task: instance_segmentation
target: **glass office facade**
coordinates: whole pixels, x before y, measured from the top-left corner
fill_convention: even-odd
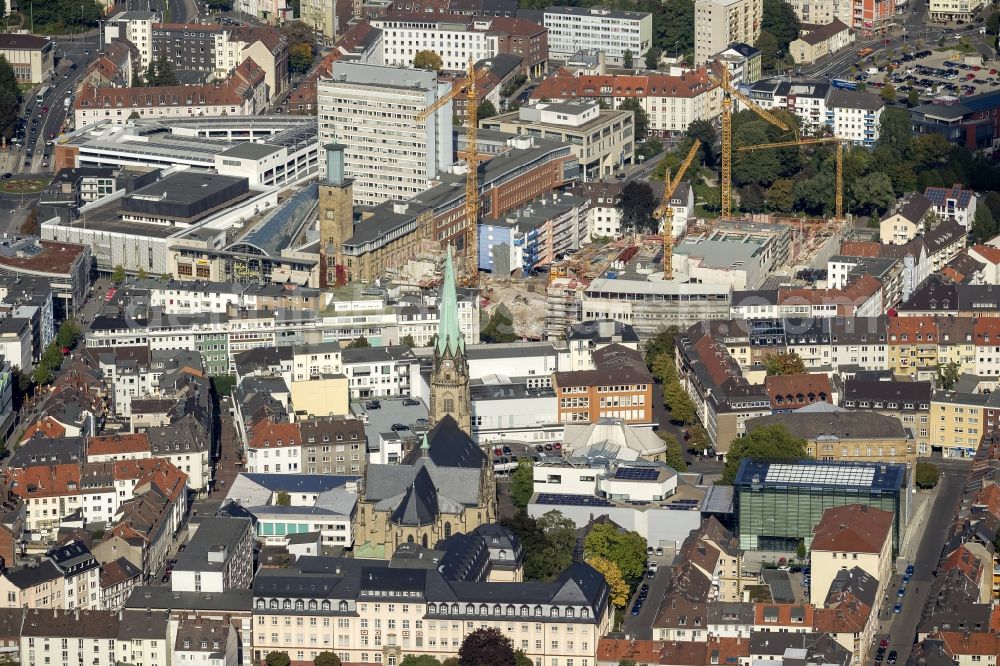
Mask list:
[[[909,501],[907,471],[905,465],[816,461],[805,461],[774,463],[753,459],[743,459],[734,484],[734,508],[740,545],[744,550],[768,550],[794,553],[802,539],[809,548],[813,529],[826,509],[849,504],[864,504],[894,513],[893,548],[896,553],[909,512]]]

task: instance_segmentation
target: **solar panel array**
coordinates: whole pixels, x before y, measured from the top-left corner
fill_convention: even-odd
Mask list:
[[[875,474],[875,468],[868,466],[797,465],[793,465],[774,463],[769,466],[765,481],[769,483],[784,484],[817,484],[834,486],[871,487]]]
[[[659,470],[655,468],[625,467],[620,467],[615,470],[614,479],[641,481],[649,481],[656,480],[659,475]]]
[[[554,493],[538,493],[536,500],[536,504],[547,505],[595,506],[600,507],[605,507],[612,506],[612,503],[604,499],[591,496],[584,496]]]

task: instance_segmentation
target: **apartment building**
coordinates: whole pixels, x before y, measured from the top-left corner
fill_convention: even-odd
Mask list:
[[[332,651],[346,662],[398,664],[406,654],[417,653],[445,659],[456,655],[463,639],[473,628],[496,627],[533,661],[554,666],[568,666],[594,663],[599,638],[610,629],[607,586],[600,575],[585,563],[575,563],[552,583],[491,582],[476,575],[465,575],[466,567],[418,568],[395,568],[367,560],[301,557],[292,569],[263,569],[255,579],[253,590],[253,659],[262,660],[270,651],[286,651],[297,661],[312,659],[321,651]],[[488,559],[474,570],[489,573],[491,566]]]
[[[971,22],[975,13],[985,4],[984,0],[930,0],[928,7],[928,16],[932,21],[945,23],[958,21]]]
[[[820,607],[830,592],[838,573],[859,567],[875,580],[880,594],[888,585],[892,576],[893,562],[892,533],[893,527],[893,516],[891,512],[861,504],[851,504],[827,509],[818,524],[814,527],[810,550],[811,579],[810,602]]]
[[[873,411],[879,414],[897,418],[903,426],[913,431],[918,456],[924,457],[930,455],[930,409],[932,386],[930,381],[885,381],[852,379],[845,382],[842,404],[846,409],[862,411]]]
[[[31,559],[14,568],[7,569],[0,577],[0,608],[12,608],[82,610],[102,608],[99,584],[100,564],[83,542],[73,541],[49,550],[41,559]]]
[[[389,200],[404,200],[424,192],[442,169],[452,163],[452,103],[447,103],[420,122],[416,116],[447,93],[451,85],[438,83],[436,72],[336,61],[332,67],[331,78],[318,83],[319,129],[321,143],[339,142],[345,146],[345,175],[353,181],[354,205],[375,206]]]
[[[48,664],[85,664],[94,666],[118,663],[116,650],[121,624],[118,612],[95,610],[36,610],[26,612],[21,630],[19,647],[21,662],[25,666],[42,666]],[[168,655],[163,651],[156,658],[164,658]]]
[[[382,30],[383,61],[385,65],[395,67],[412,67],[416,54],[422,51],[431,51],[441,56],[443,69],[455,71],[466,70],[470,59],[474,63],[491,58],[498,53],[498,36],[490,31],[491,18],[485,17],[473,17],[431,14],[426,16],[420,14],[408,15],[394,14],[386,17],[370,19],[370,24],[375,28]]]
[[[931,201],[935,214],[942,219],[953,219],[967,229],[973,222],[977,206],[978,198],[974,191],[965,189],[959,183],[949,187],[927,187],[924,192],[924,196]]]
[[[825,101],[826,111],[826,123],[835,136],[843,139],[852,145],[868,147],[873,147],[877,141],[881,116],[886,103],[877,95],[864,91],[843,90],[830,87]]]
[[[626,423],[647,425],[652,423],[652,379],[639,352],[615,343],[593,352],[592,356],[595,369],[553,373],[553,387],[559,400],[558,419],[560,423],[592,423],[604,418],[622,418]]]
[[[582,179],[586,181],[611,177],[625,166],[633,163],[635,143],[633,114],[629,111],[601,109],[597,101],[582,101],[554,102],[539,102],[531,106],[525,106],[513,112],[492,117],[480,122],[480,127],[518,134],[542,136],[570,144],[572,153],[579,161]]]
[[[889,368],[898,376],[909,376],[916,379],[925,379],[928,373],[936,373],[938,362],[939,331],[936,317],[929,316],[919,317],[898,317],[889,319],[887,331]]]
[[[610,109],[618,109],[626,99],[637,99],[647,115],[649,132],[665,138],[678,138],[684,134],[692,121],[699,120],[712,120],[720,114],[722,97],[720,88],[711,82],[705,69],[681,72],[676,76],[669,74],[628,75],[589,75],[575,76],[563,70],[541,82],[532,94],[534,100],[568,101],[591,100],[599,102]]]
[[[141,70],[145,71],[154,56],[152,41],[152,25],[158,18],[156,12],[126,11],[117,14],[107,20],[104,26],[105,33],[104,37],[106,42],[110,43],[118,39],[127,40],[135,47],[138,57],[136,64]]]
[[[1000,422],[1000,394],[963,393],[945,390],[935,390],[932,395],[930,416],[931,428],[931,452],[940,454],[946,457],[968,458],[974,455],[984,434],[993,430]]]
[[[120,88],[84,86],[78,92],[73,102],[74,123],[77,129],[103,120],[119,125],[126,124],[136,114],[141,118],[163,119],[168,118],[194,118],[200,116],[255,115],[263,110],[270,96],[264,71],[253,60],[248,59],[234,69],[230,77],[220,84],[201,84],[189,86],[162,86],[147,88]]]
[[[725,50],[731,43],[738,42],[748,44],[755,44],[760,34],[763,11],[763,0],[696,0],[695,5],[694,30],[695,54],[694,65],[699,66],[709,63],[714,55]]]
[[[203,592],[220,593],[228,590],[249,588],[253,579],[255,532],[253,522],[249,519],[212,516],[200,521],[194,535],[187,543],[186,549],[179,555],[171,577],[171,589],[176,592]]]
[[[637,61],[648,51],[652,44],[653,19],[651,13],[614,10],[602,7],[576,7],[552,6],[544,10],[544,24],[549,33],[549,52],[553,58],[565,59],[582,50],[599,49],[613,62],[620,63],[627,51]]]

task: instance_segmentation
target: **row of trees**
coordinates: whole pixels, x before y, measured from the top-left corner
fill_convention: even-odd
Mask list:
[[[8,141],[14,136],[19,115],[19,106],[21,99],[20,91],[13,68],[4,56],[0,54],[0,136]]]
[[[301,74],[307,72],[311,67],[315,59],[316,51],[315,36],[312,28],[300,21],[290,21],[281,27],[281,31],[288,40],[289,58],[289,68],[292,73]]]
[[[483,666],[487,664],[499,666],[532,666],[533,662],[520,650],[515,650],[510,639],[496,628],[480,628],[467,635],[460,648],[458,656],[441,661],[430,655],[407,655],[399,662],[399,666]],[[292,660],[286,651],[275,651],[267,654],[265,661],[266,666],[290,666]],[[313,661],[314,666],[341,666],[342,662],[335,653],[327,651],[318,654]]]
[[[51,383],[57,370],[61,367],[64,355],[62,350],[72,348],[80,337],[80,329],[74,320],[68,319],[61,324],[54,340],[51,341],[44,351],[32,374],[32,381],[36,384],[42,385]]]
[[[103,16],[103,4],[99,4],[94,0],[32,0],[30,10],[27,3],[21,4],[20,9],[24,19],[24,27],[30,27],[28,23],[32,21],[35,34],[54,33],[70,33],[90,29],[98,26],[98,22]]]
[[[168,61],[165,55],[161,53],[156,59],[151,60],[145,72],[136,83],[140,86],[150,86],[148,87],[160,86],[179,85],[179,81],[172,63]]]
[[[672,325],[649,340],[645,348],[645,356],[647,364],[656,381],[662,386],[664,405],[670,412],[672,421],[687,428],[687,445],[689,449],[701,452],[710,448],[710,441],[707,433],[701,425],[698,419],[695,405],[680,383],[674,360],[674,340],[679,331],[678,327]],[[687,466],[683,453],[683,446],[672,436],[661,429],[660,436],[668,446],[665,455],[665,462],[674,469],[684,471]]]

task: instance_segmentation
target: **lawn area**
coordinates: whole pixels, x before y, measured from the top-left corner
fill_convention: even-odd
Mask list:
[[[25,178],[23,179],[11,179],[0,182],[0,191],[17,194],[26,193],[34,193],[41,192],[49,183],[51,179],[45,178]]]
[[[702,182],[694,183],[695,201],[695,216],[699,218],[713,218],[718,216],[718,212],[706,210],[702,205],[709,193],[713,188]]]

